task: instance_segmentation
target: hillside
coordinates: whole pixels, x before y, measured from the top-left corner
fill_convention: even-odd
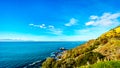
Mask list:
[[[59,59],[57,60],[53,58],[47,58],[47,60],[42,64],[42,68],[74,68],[83,66],[88,65],[94,64],[99,61],[113,61],[120,62],[120,61],[117,60],[120,60],[120,26],[117,27],[103,34],[99,37],[96,39],[89,40],[88,42],[77,47],[70,50],[66,50],[68,51],[63,52],[61,56],[58,56]]]

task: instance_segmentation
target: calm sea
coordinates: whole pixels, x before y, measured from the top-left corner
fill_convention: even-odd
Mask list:
[[[53,52],[62,47],[69,49],[73,48],[80,45],[81,44],[85,43],[83,42],[0,42],[0,68],[14,68],[29,64],[39,60],[41,60],[49,56],[51,52]]]

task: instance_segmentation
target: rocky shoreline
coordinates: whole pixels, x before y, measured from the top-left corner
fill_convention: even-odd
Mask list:
[[[25,66],[17,67],[18,68],[40,68],[41,65],[42,67],[42,63],[47,59],[45,58],[46,59],[35,61],[37,62],[34,62]],[[57,51],[51,53],[50,56],[47,56],[53,58],[57,60],[59,60],[58,56],[61,56],[64,51],[69,50],[63,47],[60,48],[58,48]]]

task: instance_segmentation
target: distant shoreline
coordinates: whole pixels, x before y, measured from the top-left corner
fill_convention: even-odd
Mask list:
[[[0,41],[1,42],[87,42],[85,41]]]

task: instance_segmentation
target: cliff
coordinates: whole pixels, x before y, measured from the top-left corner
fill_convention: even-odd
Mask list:
[[[120,61],[120,26],[117,27],[103,34],[99,37],[96,39],[89,40],[89,41],[84,44],[81,45],[77,47],[70,50],[68,50],[64,52],[63,52],[61,56],[58,56],[59,59],[57,60],[53,58],[47,58],[47,60],[42,64],[42,68],[71,68],[82,67],[87,68],[83,66],[85,66],[95,64],[99,61],[101,62],[110,61],[114,61],[119,62],[119,65],[120,63],[119,59]]]

